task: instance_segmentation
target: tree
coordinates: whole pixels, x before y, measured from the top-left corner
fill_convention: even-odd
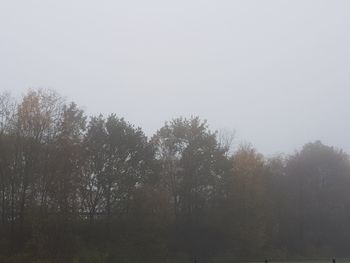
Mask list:
[[[316,247],[324,250],[329,249],[342,248],[337,252],[346,251],[348,248],[343,242],[350,233],[345,230],[346,221],[350,219],[347,212],[350,205],[350,200],[348,194],[348,189],[350,185],[350,168],[348,155],[341,151],[325,145],[318,141],[304,145],[301,151],[290,157],[287,164],[288,186],[286,193],[288,196],[288,202],[286,205],[289,209],[289,217],[295,219],[292,221],[284,221],[289,222],[290,236],[287,237],[300,240],[289,246],[302,253],[307,253],[308,249],[312,250]],[[330,238],[340,241],[333,243],[336,247],[330,247],[328,240]]]
[[[84,183],[82,189],[84,203],[92,215],[97,210],[101,213],[105,213],[109,218],[114,211],[120,214],[128,214],[129,212],[135,189],[142,184],[149,171],[149,165],[153,158],[153,153],[151,147],[149,147],[147,140],[141,129],[135,128],[123,119],[119,119],[114,115],[110,115],[106,120],[101,116],[92,118],[89,124],[87,132],[84,141],[85,156],[83,168],[83,179]]]
[[[153,154],[148,144],[146,137],[140,128],[135,128],[124,120],[118,118],[113,114],[108,117],[106,122],[107,142],[107,167],[104,188],[104,197],[106,201],[106,213],[110,216],[112,208],[117,209],[122,213],[128,214],[136,187],[141,185],[143,181],[143,177],[147,175],[148,165],[153,158]]]
[[[20,225],[23,227],[26,207],[31,206],[33,210],[38,206],[45,206],[45,204],[39,202],[43,200],[51,179],[46,170],[47,154],[48,145],[53,141],[57,133],[57,121],[60,117],[63,99],[56,92],[48,90],[40,90],[36,91],[30,90],[23,98],[17,109],[14,132],[16,137],[16,148],[15,173],[18,178],[19,186],[19,206],[18,204]]]
[[[161,128],[153,138],[152,141],[156,150],[156,158],[161,165],[161,179],[165,188],[171,197],[170,204],[172,204],[174,213],[178,227],[177,234],[178,232],[180,242],[187,246],[187,250],[194,255],[209,255],[215,247],[208,237],[212,234],[209,229],[204,226],[209,224],[204,218],[209,214],[214,205],[214,198],[217,192],[217,187],[221,179],[227,171],[225,166],[221,166],[223,160],[226,160],[226,154],[227,148],[221,148],[217,141],[216,134],[209,131],[208,127],[205,121],[201,121],[198,117],[193,117],[189,119],[181,118],[175,119]]]
[[[1,212],[1,223],[4,225],[8,220],[11,216],[12,223],[14,219],[14,200],[13,196],[14,192],[13,190],[14,186],[13,174],[14,156],[14,149],[13,145],[14,143],[12,131],[12,127],[14,119],[15,113],[15,102],[9,93],[4,93],[0,94],[0,194],[1,204],[0,208]]]
[[[70,103],[69,105],[65,104],[62,109],[62,114],[58,122],[58,132],[55,139],[51,145],[48,153],[50,157],[50,169],[49,173],[52,173],[52,178],[49,192],[46,197],[51,199],[51,203],[52,209],[62,214],[65,219],[71,214],[77,213],[79,209],[78,198],[78,192],[80,181],[80,167],[82,160],[82,141],[86,127],[86,118],[83,111],[74,103]]]
[[[227,178],[226,185],[228,186],[226,194],[226,220],[228,220],[227,231],[231,231],[231,236],[233,236],[235,241],[230,245],[236,248],[236,254],[246,258],[257,256],[265,249],[266,241],[266,233],[267,223],[270,218],[270,202],[265,183],[266,181],[267,170],[265,165],[265,161],[262,155],[249,145],[243,145],[232,155],[232,165],[231,176]]]
[[[97,117],[92,117],[88,125],[86,134],[83,143],[83,159],[81,167],[81,175],[82,175],[80,188],[81,204],[83,213],[87,212],[91,223],[97,214],[103,212],[103,182],[106,171],[107,157],[106,153],[107,141],[107,134],[105,128],[105,121],[101,115]]]

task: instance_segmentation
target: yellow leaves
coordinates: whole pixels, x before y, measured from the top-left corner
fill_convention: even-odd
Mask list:
[[[262,174],[264,169],[264,160],[262,155],[256,152],[256,150],[250,146],[242,146],[241,148],[237,150],[233,157],[233,173],[238,176],[251,177],[257,176]]]
[[[45,137],[49,137],[55,130],[55,126],[59,117],[61,116],[63,104],[63,98],[59,96],[56,92],[48,90],[43,90],[41,89],[37,91],[30,90],[23,98],[17,109],[17,118],[18,127],[19,131],[23,136],[32,138],[36,140],[41,141]]]

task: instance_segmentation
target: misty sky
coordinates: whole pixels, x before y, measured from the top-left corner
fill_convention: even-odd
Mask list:
[[[264,0],[226,0],[178,0],[174,1],[132,0],[123,1],[51,0],[0,0],[0,90],[10,90],[14,95],[21,95],[29,88],[51,88],[82,106],[90,114],[113,112],[144,129],[147,135],[151,135],[167,120],[180,116],[198,115],[207,120],[213,130],[223,128],[236,131],[236,143],[243,141],[250,142],[260,151],[268,155],[283,152],[292,152],[307,142],[317,140],[342,148],[350,153],[350,88],[350,1]]]

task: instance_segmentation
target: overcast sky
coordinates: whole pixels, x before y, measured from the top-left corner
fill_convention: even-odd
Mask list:
[[[260,151],[269,155],[281,152],[291,153],[307,142],[317,140],[350,151],[350,1],[323,0],[263,0],[226,0],[178,0],[174,1],[132,0],[94,0],[0,0],[0,90],[10,90],[14,95],[20,95],[30,88],[51,88],[82,106],[89,114],[114,113],[143,128],[147,135],[151,135],[167,120],[180,116],[198,115],[207,120],[213,130],[223,128],[236,131],[236,142],[244,141],[250,142]]]

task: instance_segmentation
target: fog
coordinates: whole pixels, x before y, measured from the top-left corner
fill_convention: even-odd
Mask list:
[[[207,1],[203,0],[153,1],[105,1],[69,0],[53,1],[44,0],[22,1],[0,1],[0,90],[10,90],[16,96],[24,93],[30,88],[51,88],[82,106],[90,114],[107,114],[112,112],[143,128],[148,136],[152,134],[166,121],[181,115],[185,116],[198,115],[209,122],[211,129],[236,129],[236,142],[245,141],[251,142],[259,151],[269,155],[280,152],[290,152],[309,141],[319,140],[350,152],[349,130],[350,126],[349,86],[350,82],[350,38],[348,32],[350,25],[350,1],[293,0],[287,1]]]

